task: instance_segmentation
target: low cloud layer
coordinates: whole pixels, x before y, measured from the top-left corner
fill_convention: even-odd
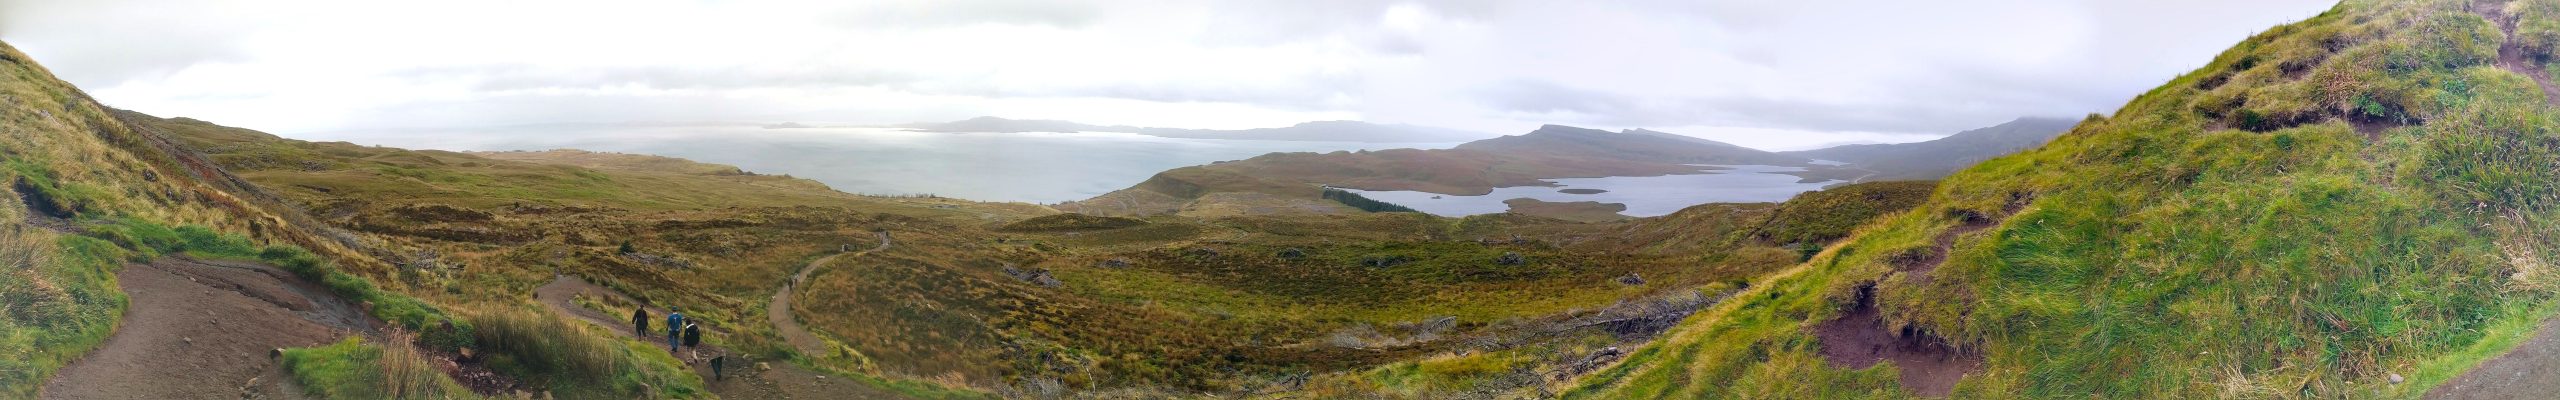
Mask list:
[[[1902,140],[1993,124],[2013,118],[2109,112],[2137,93],[2200,65],[2249,34],[2326,10],[2328,1],[2053,1],[2015,0],[1775,2],[1759,1],[1395,1],[1185,2],[981,0],[867,2],[631,0],[368,2],[304,0],[0,0],[0,36],[112,105],[289,133],[336,134],[388,129],[566,122],[701,120],[893,123],[994,115],[1117,124],[1213,128],[1280,126],[1308,120],[1354,119],[1518,133],[1547,122],[1608,128],[1652,127],[1769,148],[1798,148],[1843,141]]]

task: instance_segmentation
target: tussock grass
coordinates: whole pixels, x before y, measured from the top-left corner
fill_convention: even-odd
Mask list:
[[[556,395],[573,398],[690,398],[707,396],[700,378],[687,370],[662,348],[649,343],[614,339],[610,333],[592,331],[593,327],[546,312],[517,308],[497,308],[469,314],[478,348],[484,352],[492,369],[523,379],[530,386],[548,388]]]
[[[0,226],[0,354],[14,355],[0,359],[0,397],[31,397],[55,371],[105,340],[116,326],[128,301],[116,284],[113,274],[122,267],[126,252],[109,243],[87,237],[69,236],[57,237],[17,225]]]
[[[352,336],[335,344],[305,348],[287,349],[281,357],[282,363],[301,387],[314,396],[329,399],[462,399],[481,398],[453,381],[430,363],[431,359],[406,343],[412,339],[403,331],[395,329],[384,333],[384,343],[369,343],[359,336]]]

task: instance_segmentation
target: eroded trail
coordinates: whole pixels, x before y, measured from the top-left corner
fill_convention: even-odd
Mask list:
[[[2496,399],[2551,398],[2560,392],[2560,319],[2547,319],[2531,337],[2508,352],[2486,361],[2430,390],[2423,396],[2427,399]],[[2550,104],[2560,104],[2560,87],[2553,84],[2548,72],[2537,62],[2523,53],[2521,46],[2513,40],[2518,18],[2504,11],[2505,1],[2474,1],[2470,10],[2498,25],[2511,39],[2499,48],[2498,67],[2530,77],[2542,90]]]
[[[165,257],[148,264],[129,265],[117,273],[121,288],[131,301],[118,329],[100,347],[62,369],[45,384],[40,397],[55,399],[301,398],[303,394],[282,376],[280,362],[269,355],[270,350],[328,344],[348,336],[375,331],[377,325],[356,306],[286,272],[262,265]]]
[[[767,314],[777,333],[802,354],[815,355],[823,355],[825,350],[825,342],[802,326],[793,313],[792,302],[800,284],[821,267],[837,258],[847,256],[859,256],[886,249],[892,245],[889,234],[885,231],[877,233],[880,244],[871,249],[850,253],[840,253],[813,260],[796,273],[788,283],[771,298],[768,305]]]
[[[900,397],[854,380],[813,371],[779,360],[748,360],[740,353],[705,344],[700,351],[705,354],[725,354],[733,356],[725,367],[726,379],[714,379],[707,362],[689,362],[690,368],[703,377],[713,393],[727,399],[887,399]],[[655,343],[664,343],[663,327],[655,324],[662,323],[667,309],[647,306],[653,319],[652,331],[645,336],[634,332],[627,315],[617,316],[576,305],[574,299],[579,296],[616,298],[627,304],[642,304],[619,292],[572,276],[559,276],[554,281],[536,289],[537,300],[551,311],[601,326],[619,336]],[[770,367],[762,370],[758,365]]]
[[[2506,12],[2505,7],[2509,1],[2475,1],[2471,3],[2470,10],[2488,20],[2502,31],[2507,38],[2498,49],[2496,65],[2502,69],[2528,77],[2535,82],[2545,96],[2548,103],[2560,104],[2560,86],[2555,86],[2549,72],[2538,62],[2526,54],[2519,40],[2515,37],[2519,18]]]

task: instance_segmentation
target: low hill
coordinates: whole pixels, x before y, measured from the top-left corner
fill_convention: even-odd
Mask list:
[[[1232,130],[1194,129],[1095,125],[1055,120],[1019,120],[994,117],[978,117],[964,120],[940,123],[903,124],[898,127],[934,132],[1115,132],[1175,138],[1287,141],[1316,141],[1382,143],[1439,143],[1460,142],[1486,138],[1494,135],[1460,130],[1399,124],[1381,124],[1356,121],[1321,121],[1307,122],[1285,127]]]
[[[1609,159],[1676,164],[1715,164],[1792,166],[1805,165],[1808,160],[1802,157],[1769,152],[1705,139],[1646,130],[1628,130],[1616,132],[1556,125],[1547,125],[1528,133],[1460,144],[1457,149],[1496,153],[1594,159]]]
[[[2071,128],[2077,122],[2069,119],[2027,117],[1988,127],[1964,131],[1944,138],[1915,143],[1846,145],[1813,150],[1779,152],[1785,155],[1849,163],[1854,167],[1875,172],[1870,179],[1938,179],[1983,160],[2040,146]]]
[[[2516,347],[2555,311],[2554,241],[2560,139],[2548,62],[2560,22],[2560,1],[2349,0],[2316,17],[2264,31],[2104,117],[2093,115],[2043,147],[1973,165],[1949,177],[1917,208],[1873,221],[1808,261],[1757,280],[1733,300],[1699,312],[1661,340],[1574,381],[1561,398],[2302,398],[2533,397],[2545,392],[2470,392],[2444,383]],[[2478,372],[2495,379],[2547,379],[2552,367],[2546,358],[2517,369]]]

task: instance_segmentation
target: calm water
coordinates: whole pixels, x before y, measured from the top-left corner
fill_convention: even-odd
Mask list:
[[[762,174],[784,174],[821,181],[840,191],[868,194],[930,194],[976,200],[1052,203],[1083,199],[1131,186],[1165,169],[1242,159],[1273,152],[1327,152],[1341,150],[1454,147],[1456,143],[1375,143],[1178,139],[1119,133],[930,133],[878,128],[763,129],[751,126],[577,126],[569,127],[513,128],[486,131],[372,133],[336,139],[397,147],[454,150],[536,150],[562,148],[661,155],[736,166]]]
[[[1369,198],[1401,205],[1435,215],[1454,216],[1500,213],[1509,209],[1502,201],[1518,198],[1530,198],[1553,202],[1593,201],[1625,204],[1629,207],[1622,214],[1640,217],[1665,215],[1693,205],[1711,203],[1768,202],[1783,201],[1799,193],[1816,190],[1841,181],[1798,183],[1799,177],[1775,173],[1801,171],[1799,167],[1740,165],[1701,174],[1642,177],[1569,178],[1545,180],[1560,185],[1556,187],[1516,187],[1498,188],[1483,196],[1461,196],[1411,191],[1355,191]],[[1557,191],[1569,188],[1600,189],[1608,192],[1595,194],[1570,194]]]

